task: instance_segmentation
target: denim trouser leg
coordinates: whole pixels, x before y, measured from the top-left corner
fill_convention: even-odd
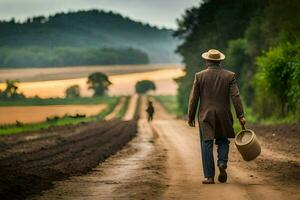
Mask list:
[[[203,140],[202,133],[203,132],[201,128],[200,129],[200,137],[202,161],[203,166],[204,176],[206,178],[215,176],[215,168],[214,163],[213,148],[214,140]],[[226,165],[227,167],[229,149],[229,145],[230,141],[226,138],[222,139],[216,139],[216,145],[218,145],[217,151],[218,155],[218,162],[217,160],[218,165],[218,167],[221,163]]]
[[[224,166],[227,166],[228,159],[229,147],[229,143],[230,143],[228,139],[226,138],[224,139],[216,139],[216,142],[215,142],[218,146],[217,150],[218,154],[218,167],[221,163],[226,165]]]
[[[213,140],[208,140],[204,141],[202,137],[202,131],[200,127],[200,139],[201,147],[202,161],[204,176],[205,178],[214,177],[215,175],[214,157],[213,154]]]

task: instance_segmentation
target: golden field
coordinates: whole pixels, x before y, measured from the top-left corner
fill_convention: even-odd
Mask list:
[[[60,105],[38,106],[6,106],[0,107],[0,124],[12,124],[18,121],[24,123],[33,123],[45,121],[48,117],[52,117],[57,116],[62,117],[67,114],[69,115],[84,114],[87,116],[91,116],[96,115],[102,111],[106,106],[105,104],[101,104],[97,105]]]
[[[181,67],[177,65],[172,66],[168,66],[168,68],[159,69],[153,68],[155,69],[151,71],[137,72],[132,72],[132,69],[128,70],[131,72],[125,74],[125,72],[122,74],[110,75],[109,78],[113,84],[110,86],[108,94],[112,95],[129,95],[134,94],[135,90],[135,83],[140,80],[146,79],[154,81],[158,89],[153,93],[158,94],[172,95],[176,94],[177,86],[173,79],[185,75]],[[88,78],[82,77],[78,78],[56,80],[38,81],[22,82],[18,85],[20,91],[24,93],[28,97],[33,97],[37,95],[42,98],[59,97],[64,97],[66,88],[77,83],[80,87],[82,96],[92,96],[92,91],[88,89],[86,83]],[[0,89],[4,89],[6,84],[2,83],[0,85]],[[70,71],[70,73],[76,74],[74,70],[78,69],[76,68]],[[67,77],[68,72],[66,69],[64,76]]]

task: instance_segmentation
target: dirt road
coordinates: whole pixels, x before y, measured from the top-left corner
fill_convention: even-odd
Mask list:
[[[253,167],[256,163],[248,163],[241,161],[241,157],[236,151],[235,147],[231,143],[231,148],[229,166],[229,176],[228,183],[224,184],[206,185],[201,185],[202,175],[201,161],[199,147],[199,141],[197,129],[187,127],[184,121],[175,119],[171,116],[158,104],[154,102],[156,110],[154,122],[148,123],[145,119],[145,111],[146,99],[142,97],[141,116],[138,125],[138,136],[131,141],[125,148],[98,166],[91,172],[82,176],[77,176],[65,181],[56,182],[52,190],[45,191],[42,195],[33,197],[33,199],[143,199],[222,199],[239,200],[250,199],[261,200],[270,199],[274,200],[281,199],[300,199],[299,184],[293,181],[289,184],[284,184],[287,182],[276,182],[266,176],[274,176],[274,172],[266,173],[267,169],[259,171]],[[263,151],[262,158],[268,155],[269,151],[266,155]]]
[[[161,199],[224,199],[233,200],[254,199],[296,199],[300,197],[299,195],[293,195],[292,190],[289,197],[287,198],[287,192],[284,188],[279,188],[263,181],[258,175],[253,176],[253,173],[237,165],[234,161],[240,157],[236,152],[231,151],[231,157],[229,165],[229,179],[227,184],[203,185],[201,184],[202,174],[202,167],[200,158],[199,139],[197,131],[195,128],[189,128],[183,121],[166,118],[167,114],[164,114],[164,119],[157,120],[153,122],[153,126],[158,133],[161,143],[168,151],[167,155],[166,172],[169,179],[168,184],[169,186],[163,194]],[[164,113],[164,111],[157,103],[155,106],[159,113]],[[232,150],[235,149],[231,143]]]

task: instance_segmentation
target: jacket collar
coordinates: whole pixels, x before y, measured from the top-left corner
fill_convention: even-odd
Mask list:
[[[207,65],[205,66],[209,69],[220,69],[221,68],[220,64],[213,64],[211,65]]]

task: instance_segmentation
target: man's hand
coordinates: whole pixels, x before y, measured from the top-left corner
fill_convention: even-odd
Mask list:
[[[195,120],[189,120],[188,123],[189,126],[191,127],[195,127]]]
[[[246,124],[246,120],[245,117],[241,117],[240,116],[239,121],[242,127],[243,126]]]

